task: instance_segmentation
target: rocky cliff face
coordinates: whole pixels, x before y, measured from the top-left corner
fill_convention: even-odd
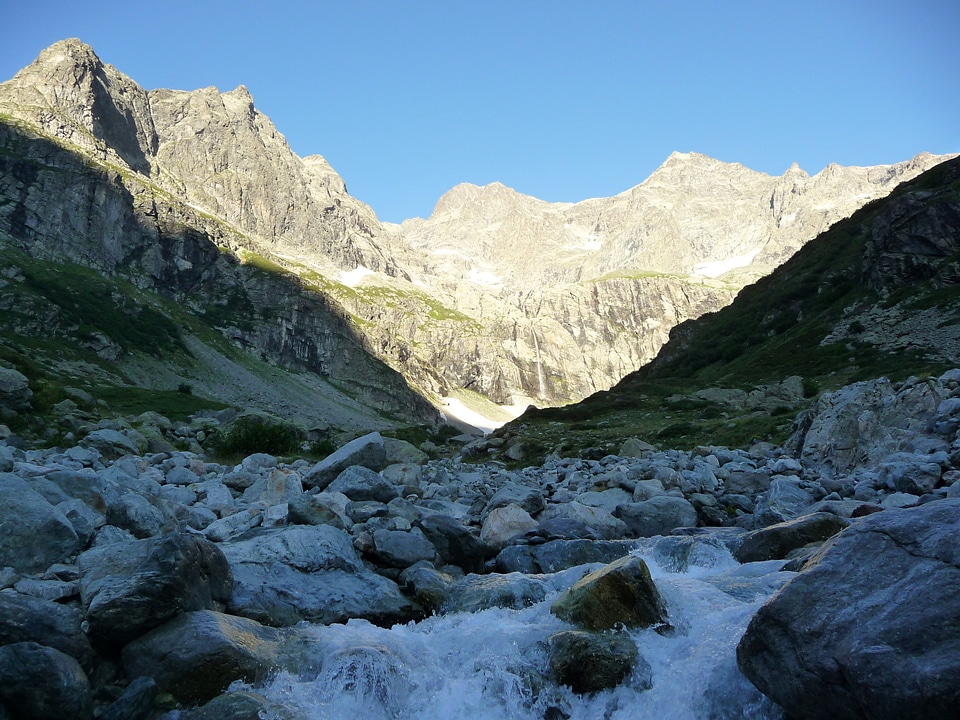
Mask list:
[[[182,294],[209,282],[219,264],[214,246],[300,277],[286,320],[249,332],[226,320],[233,340],[261,348],[288,348],[285,362],[302,359],[306,342],[275,338],[279,326],[305,328],[297,303],[309,294],[349,325],[349,334],[428,396],[444,396],[461,389],[477,391],[500,403],[530,400],[543,404],[566,403],[607,387],[654,356],[676,323],[725,306],[745,283],[765,273],[833,221],[938,161],[924,154],[907,163],[876,168],[828,168],[812,178],[795,166],[779,179],[699,155],[674,153],[646,182],[618,196],[572,204],[545,203],[495,183],[484,188],[460,185],[442,197],[430,219],[383,227],[369,207],[348,195],[341,179],[320,155],[299,159],[243,86],[224,94],[212,87],[194,91],[144,90],[75,39],[56,44],[0,88],[0,109],[19,129],[7,134],[5,193],[11,198],[0,222],[16,243],[34,256],[73,261],[108,272],[129,273],[139,285]],[[49,138],[43,150],[34,142],[26,156],[20,146],[30,138]],[[182,254],[207,239],[203,258]],[[95,166],[99,179],[90,181],[83,164]],[[48,169],[71,164],[77,167],[59,175]]]

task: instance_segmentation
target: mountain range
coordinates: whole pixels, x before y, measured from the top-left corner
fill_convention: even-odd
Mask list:
[[[563,405],[607,389],[655,357],[675,326],[728,305],[742,288],[765,276],[830,226],[946,159],[924,153],[902,163],[868,168],[829,166],[812,177],[795,165],[778,178],[693,153],[675,153],[645,181],[620,195],[574,203],[546,203],[496,183],[483,187],[461,184],[440,198],[430,218],[381,224],[371,208],[349,195],[342,180],[321,155],[298,158],[243,85],[234,90],[145,90],[78,40],[65,40],[43,51],[36,61],[0,87],[0,305],[4,309],[0,358],[27,371],[38,387],[78,386],[107,402],[112,388],[186,394],[345,429],[438,422],[438,407],[503,421],[514,415],[500,406]]]

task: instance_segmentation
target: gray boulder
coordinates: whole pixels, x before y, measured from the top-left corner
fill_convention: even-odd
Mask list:
[[[208,611],[196,611],[182,614],[127,645],[122,652],[123,667],[130,677],[152,677],[160,691],[170,693],[178,701],[187,705],[206,702],[224,692],[231,683],[237,680],[252,682],[264,679],[269,671],[280,664],[283,636],[277,629],[265,627],[249,619]]]
[[[12,567],[19,573],[33,573],[42,571],[54,563],[63,561],[79,550],[79,539],[72,525],[63,514],[30,487],[26,481],[14,475],[0,475],[0,567]]]
[[[621,505],[617,510],[617,515],[624,524],[630,537],[651,537],[657,535],[666,535],[675,528],[693,526],[697,526],[698,514],[693,505],[684,498],[668,495],[658,495],[642,502]]]
[[[564,620],[587,630],[596,631],[612,630],[622,625],[629,628],[645,627],[666,622],[666,611],[664,603],[644,561],[638,557],[627,556],[587,575],[564,592],[551,606],[551,613]]]
[[[304,720],[305,716],[300,712],[280,705],[254,692],[245,689],[221,694],[201,707],[190,709],[180,714],[179,720],[225,720],[262,720],[266,717],[270,720]]]
[[[482,519],[486,519],[487,515],[495,509],[511,505],[516,505],[532,516],[544,509],[545,503],[542,492],[538,489],[512,482],[506,482],[491,498],[487,503],[482,514]]]
[[[91,640],[96,644],[110,648],[117,648],[182,612],[214,608],[230,599],[233,581],[226,558],[216,545],[199,536],[173,533],[162,537],[110,544],[88,550],[77,559],[81,574],[81,596]]]
[[[529,574],[544,573],[553,573],[588,563],[609,563],[626,555],[636,546],[635,541],[606,541],[576,539],[572,540],[553,540],[537,545],[515,545],[504,548],[496,557],[496,570],[501,573],[520,572]]]
[[[352,501],[374,501],[387,503],[399,496],[396,487],[382,477],[379,473],[362,466],[356,465],[344,469],[326,489],[329,492],[340,492]]]
[[[798,517],[815,502],[815,497],[801,486],[801,481],[795,478],[786,476],[779,476],[772,479],[769,490],[757,500],[754,515],[754,521],[757,527],[761,527],[778,523]]]
[[[151,678],[141,676],[133,680],[116,700],[100,712],[97,720],[151,720],[154,714],[154,702],[159,692],[155,681]]]
[[[548,527],[551,521],[557,519],[570,520],[582,525],[597,539],[608,540],[621,539],[626,535],[627,529],[624,523],[609,512],[601,508],[591,507],[576,501],[547,505],[537,518],[543,527]]]
[[[466,572],[482,572],[486,558],[493,554],[490,548],[459,522],[450,516],[437,514],[424,517],[418,524],[435,548],[439,556],[445,563],[457,566]]]
[[[382,529],[376,530],[373,534],[373,542],[374,546],[373,555],[378,563],[389,567],[406,568],[420,561],[432,561],[436,556],[435,548],[426,538],[420,528],[414,528],[410,531],[398,531]]]
[[[944,500],[905,510],[889,510],[866,517],[827,543],[809,565],[758,611],[751,621],[736,651],[740,669],[758,688],[796,718],[889,719],[912,717],[928,720],[956,718],[960,700],[960,506],[960,500]]]
[[[551,669],[558,683],[569,686],[576,693],[592,693],[616,687],[639,665],[642,678],[641,685],[650,688],[653,670],[640,655],[633,639],[627,633],[592,633],[581,631],[563,631],[548,637]]]
[[[100,429],[90,433],[79,442],[80,446],[86,448],[92,448],[98,451],[105,459],[116,459],[126,455],[137,455],[146,450],[146,441],[135,431],[128,431],[127,434],[111,429]]]
[[[734,554],[737,560],[742,563],[786,558],[789,553],[808,544],[826,540],[850,525],[849,521],[829,512],[818,512],[747,533]]]
[[[351,441],[333,453],[317,463],[302,477],[303,486],[307,488],[317,487],[322,491],[346,468],[355,465],[359,465],[375,471],[382,470],[387,464],[387,457],[383,438],[379,433],[374,432]]]
[[[68,718],[79,720],[88,720],[93,717],[91,688],[87,677],[77,660],[53,648],[43,646],[34,642],[21,642],[0,647],[0,707],[11,708],[13,718],[29,718],[33,720],[61,720]]]
[[[547,594],[544,583],[540,580],[517,573],[505,574],[469,575],[453,585],[443,606],[444,612],[476,612],[493,607],[500,607],[518,609],[532,605],[543,600]]]
[[[33,394],[29,387],[28,378],[16,370],[0,366],[0,409],[5,408],[17,412],[28,411],[31,407],[30,402]]]
[[[89,641],[82,629],[83,615],[77,608],[11,591],[0,592],[0,645],[32,641],[58,650],[76,659],[83,667],[90,669],[93,663],[94,653]]]

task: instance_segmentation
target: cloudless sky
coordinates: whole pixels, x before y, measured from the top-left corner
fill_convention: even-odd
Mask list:
[[[91,45],[100,57],[146,88],[192,89],[213,85],[224,91],[246,84],[259,110],[269,116],[299,156],[321,153],[344,178],[351,194],[367,203],[387,222],[429,215],[437,199],[455,184],[499,182],[548,201],[573,201],[619,193],[643,181],[673,150],[697,152],[779,176],[795,161],[812,175],[829,163],[865,165],[899,162],[921,152],[960,152],[960,2],[956,0],[663,0],[659,2],[588,0],[373,0],[234,2],[111,0],[0,0],[0,79],[8,79],[55,41],[74,36]]]

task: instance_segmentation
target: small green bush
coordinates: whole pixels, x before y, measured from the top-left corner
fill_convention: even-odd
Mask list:
[[[188,395],[192,395],[192,386],[187,383],[180,383],[177,388],[177,391],[182,394]]]
[[[804,377],[802,380],[802,384],[803,396],[806,398],[810,398],[815,396],[820,392],[821,388],[820,384],[815,379],[808,377]]]
[[[229,430],[221,435],[216,443],[216,450],[223,455],[239,455],[244,456],[256,453],[266,453],[277,456],[295,452],[306,435],[300,428],[291,424],[258,416],[240,417]]]

